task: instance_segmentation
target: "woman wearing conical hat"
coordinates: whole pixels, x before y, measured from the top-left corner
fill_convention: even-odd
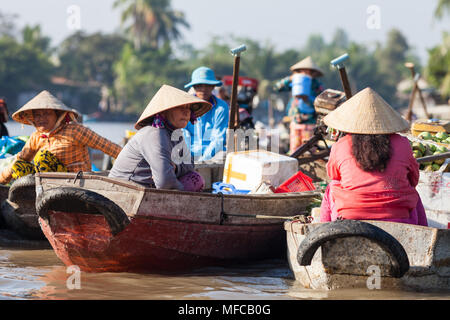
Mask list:
[[[292,97],[287,106],[287,113],[295,123],[307,123],[311,124],[316,122],[314,106],[314,100],[324,89],[323,83],[318,79],[323,76],[323,72],[315,63],[310,56],[309,56],[290,67],[292,74],[276,82],[275,86],[275,90],[279,92],[287,91],[291,91]]]
[[[359,220],[380,220],[423,225],[428,225],[424,209],[419,196],[415,188],[419,179],[419,166],[413,155],[408,139],[396,133],[409,130],[409,123],[405,120],[393,109],[372,89],[366,88],[354,96],[324,118],[324,123],[331,128],[347,134],[336,143],[332,147],[327,166],[327,174],[332,181],[328,187],[321,208],[321,221],[333,221],[339,218]]]
[[[189,123],[186,127],[184,131],[186,138],[190,140],[190,147],[191,155],[199,162],[212,159],[219,152],[225,150],[226,142],[226,138],[229,120],[229,107],[227,103],[215,95],[213,91],[216,86],[222,86],[222,81],[216,79],[214,71],[210,68],[202,66],[194,70],[191,76],[191,81],[183,87],[188,90],[197,97],[211,103],[212,107],[205,115],[198,119],[195,125]]]
[[[130,140],[119,155],[108,176],[138,183],[147,187],[162,189],[172,189],[196,192],[202,191],[204,187],[204,180],[194,169],[189,150],[184,140],[182,129],[190,122],[195,122],[196,118],[200,117],[211,109],[211,104],[188,93],[167,85],[163,85],[152,99],[135,125],[138,131]]]
[[[87,147],[100,150],[116,159],[121,150],[120,146],[100,136],[77,122],[78,112],[66,106],[48,91],[43,91],[35,97],[12,115],[13,120],[28,125],[33,125],[37,129],[30,137],[21,151],[15,156],[16,160],[0,174],[0,183],[5,184],[14,179],[37,172],[44,172],[59,171],[68,172],[91,171],[91,163]]]

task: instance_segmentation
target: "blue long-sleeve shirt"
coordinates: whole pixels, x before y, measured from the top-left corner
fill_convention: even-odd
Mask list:
[[[229,117],[229,106],[225,101],[213,95],[210,100],[213,106],[211,110],[201,117],[197,119],[197,121],[194,125],[189,122],[184,130],[185,140],[189,147],[191,152],[191,155],[195,161],[203,161],[211,159],[217,152],[224,151],[226,147],[226,135],[228,127]]]

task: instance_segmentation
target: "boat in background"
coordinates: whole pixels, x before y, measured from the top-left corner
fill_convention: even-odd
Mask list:
[[[146,188],[135,183],[93,174],[55,173],[38,173],[36,177],[36,208],[42,230],[59,258],[67,265],[78,265],[81,270],[89,272],[155,272],[184,271],[198,267],[253,261],[268,258],[286,258],[286,245],[282,221],[307,213],[311,202],[321,196],[319,192],[278,194],[228,195],[205,193],[198,193]]]
[[[13,182],[10,187],[2,185],[0,185],[0,228],[11,231],[17,234],[18,238],[22,238],[24,240],[33,240],[47,242],[38,222],[38,218],[35,207],[35,180],[34,175],[28,175]]]

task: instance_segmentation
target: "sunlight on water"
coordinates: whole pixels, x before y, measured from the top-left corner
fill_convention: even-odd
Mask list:
[[[304,289],[295,281],[286,263],[281,260],[264,261],[248,265],[243,265],[226,268],[207,268],[199,269],[187,274],[171,275],[120,273],[85,273],[81,272],[80,289],[69,290],[66,282],[70,275],[66,271],[66,267],[61,263],[52,250],[5,250],[0,250],[0,299],[125,299],[180,300],[213,300],[217,299],[258,300],[328,299],[450,299],[449,293],[425,293],[377,290],[373,291],[360,289],[348,290],[325,291]]]

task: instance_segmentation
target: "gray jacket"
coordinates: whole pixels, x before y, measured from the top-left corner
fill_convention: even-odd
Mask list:
[[[108,176],[125,180],[130,180],[148,187],[155,187],[159,189],[173,189],[184,190],[183,184],[177,179],[187,173],[194,170],[189,151],[184,141],[183,134],[181,130],[172,131],[166,128],[156,128],[149,125],[141,129],[132,137],[119,154]],[[176,141],[172,141],[172,133],[174,137]]]

